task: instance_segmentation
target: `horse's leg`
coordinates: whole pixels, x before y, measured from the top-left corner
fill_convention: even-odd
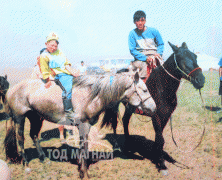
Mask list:
[[[117,127],[118,119],[119,102],[117,103],[112,103],[109,108],[108,106],[105,111],[105,114],[103,119],[103,123],[101,127],[105,126],[103,125],[109,125],[110,123],[114,132],[113,139],[112,137],[113,141],[113,150],[116,151],[114,150],[119,150],[120,152],[120,150],[117,140],[117,135],[116,131]]]
[[[38,152],[40,161],[42,162],[44,161],[46,157],[45,154],[42,149],[40,145],[39,139],[38,136],[42,126],[43,120],[37,113],[33,111],[29,111],[27,114],[27,118],[29,119],[30,123],[30,137],[32,138],[33,142],[36,147],[37,151]]]
[[[124,147],[124,151],[127,152],[127,148],[128,149],[127,147],[129,142],[130,142],[129,129],[129,122],[133,112],[135,111],[135,107],[130,105],[131,104],[129,104],[125,106],[125,112],[123,118],[122,118],[124,130],[125,140]]]
[[[24,166],[28,166],[28,162],[25,154],[24,145],[24,131],[25,117],[21,117],[23,118],[15,118],[16,126],[16,130],[17,134],[18,144],[20,148],[20,153],[23,159],[23,164]]]
[[[129,138],[129,126],[128,128],[129,122],[133,112],[135,112],[135,109],[137,109],[133,106],[129,104],[124,108],[126,108],[125,111],[124,115],[122,119],[124,128],[124,134],[127,141]]]
[[[88,136],[90,129],[91,125],[88,123],[82,123],[82,122],[78,125],[77,125],[79,130],[80,144],[80,150],[79,155],[80,153],[78,164],[79,168],[78,169],[80,174],[80,178],[89,177],[88,173],[87,172],[88,167],[87,162],[88,157],[89,159],[88,142]]]
[[[112,115],[111,119],[111,123],[114,134],[114,143],[113,150],[115,151],[119,150],[117,151],[121,151],[121,150],[118,144],[117,139],[117,132],[116,128],[117,130],[118,118],[118,113],[119,103],[117,104],[111,109],[112,113],[113,111],[114,113],[109,114]]]
[[[115,112],[115,117],[113,119],[112,123],[112,127],[115,137],[117,135],[116,130],[117,128],[118,116]]]
[[[167,174],[167,167],[165,165],[163,155],[163,147],[165,142],[163,136],[163,130],[169,118],[170,117],[163,116],[159,114],[158,113],[158,112],[154,114],[152,118],[152,121],[155,132],[155,143],[153,151],[155,153],[155,157],[154,161],[156,164],[159,171],[162,171],[163,174]]]

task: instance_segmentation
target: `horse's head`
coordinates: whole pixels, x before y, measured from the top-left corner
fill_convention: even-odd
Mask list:
[[[136,71],[135,75],[131,76],[133,80],[128,82],[128,86],[124,94],[125,99],[132,105],[138,107],[144,111],[144,112],[148,112],[153,111],[156,109],[156,106],[151,96],[151,95],[148,90],[146,85],[139,77],[138,71],[137,73]],[[152,100],[153,104],[148,103],[152,101],[149,100]]]
[[[174,60],[177,70],[179,70],[180,77],[186,79],[190,81],[196,89],[200,89],[204,86],[205,80],[205,78],[200,67],[198,66],[197,61],[197,55],[190,51],[187,46],[185,42],[184,43],[183,42],[181,47],[178,47],[168,42],[172,49],[174,53]]]
[[[7,77],[5,74],[5,77],[1,76],[0,77],[0,98],[5,96],[6,93],[9,87],[9,82],[7,81]]]

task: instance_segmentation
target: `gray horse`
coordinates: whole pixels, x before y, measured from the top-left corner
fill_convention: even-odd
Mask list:
[[[74,122],[67,122],[65,116],[62,100],[62,91],[60,87],[55,84],[53,84],[50,88],[46,89],[43,82],[39,79],[34,80],[32,79],[28,79],[21,82],[9,90],[6,96],[5,108],[10,117],[11,124],[7,132],[5,140],[6,158],[11,160],[11,162],[18,163],[22,161],[24,165],[29,165],[24,150],[24,125],[26,116],[30,121],[30,135],[38,151],[40,160],[44,161],[45,157],[46,157],[39,143],[38,135],[41,128],[43,119],[47,120],[47,121],[64,125],[70,125],[77,126],[79,130],[80,144],[80,152],[88,152],[88,144],[87,140],[91,125],[95,124],[102,111],[111,104],[120,101],[127,102],[136,107],[142,108],[146,112],[152,114],[156,108],[155,104],[144,82],[139,77],[138,73],[133,74],[121,74],[113,76],[83,76],[75,78],[72,94],[72,102],[75,112]],[[87,160],[84,155],[79,157],[78,161],[80,177],[81,178],[88,176],[87,169]],[[20,146],[20,152],[18,153],[16,140]]]

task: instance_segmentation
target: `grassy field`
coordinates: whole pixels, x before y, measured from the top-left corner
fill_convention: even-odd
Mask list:
[[[129,127],[132,138],[131,148],[136,151],[133,155],[127,156],[120,152],[114,153],[114,159],[110,160],[102,160],[93,162],[89,168],[89,174],[92,179],[184,179],[208,179],[222,179],[222,110],[220,113],[221,103],[220,97],[218,94],[219,83],[218,76],[218,72],[205,72],[206,82],[204,88],[201,90],[204,101],[203,105],[198,91],[193,88],[191,84],[186,81],[182,81],[181,85],[178,91],[178,106],[173,115],[173,131],[174,137],[179,147],[178,149],[173,142],[169,122],[164,131],[165,145],[164,150],[169,157],[182,164],[173,164],[167,161],[166,165],[169,169],[169,174],[163,177],[158,171],[150,159],[153,155],[151,151],[155,137],[154,132],[150,118],[138,115],[133,115]],[[27,173],[22,165],[9,164],[12,174],[12,179],[69,179],[78,179],[77,165],[75,160],[60,161],[60,159],[51,158],[51,164],[44,164],[40,163],[31,139],[29,136],[29,122],[26,120],[25,129],[25,147],[30,161],[29,166],[31,172]],[[40,135],[45,139],[41,144],[48,157],[49,150],[58,149],[58,150],[70,148],[71,144],[67,145],[61,144],[59,139],[57,126],[46,122],[45,121]],[[113,133],[110,129],[104,128],[99,131],[107,136],[103,139],[97,141],[97,144],[92,144],[91,150],[100,150],[105,148],[110,149],[113,144]],[[6,121],[2,119],[0,126],[0,143],[2,147],[0,153],[0,159],[5,160],[5,153],[3,149],[3,143],[6,132]],[[124,141],[123,130],[121,119],[116,130],[118,134],[117,139],[120,146]],[[196,150],[190,152],[197,144],[200,140],[201,135],[203,131],[205,120],[206,122],[206,128],[203,140]],[[100,121],[94,126],[99,127]],[[120,110],[125,111],[122,105]]]

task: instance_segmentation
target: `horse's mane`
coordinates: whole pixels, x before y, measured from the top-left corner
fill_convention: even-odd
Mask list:
[[[114,102],[120,100],[121,97],[127,88],[133,82],[129,80],[131,79],[129,74],[117,74],[113,75],[110,75],[82,76],[75,78],[74,82],[74,86],[84,87],[90,87],[91,90],[90,97],[89,97],[91,101],[95,98],[97,97],[101,98],[103,104],[104,103],[106,105],[110,103],[110,102]]]

